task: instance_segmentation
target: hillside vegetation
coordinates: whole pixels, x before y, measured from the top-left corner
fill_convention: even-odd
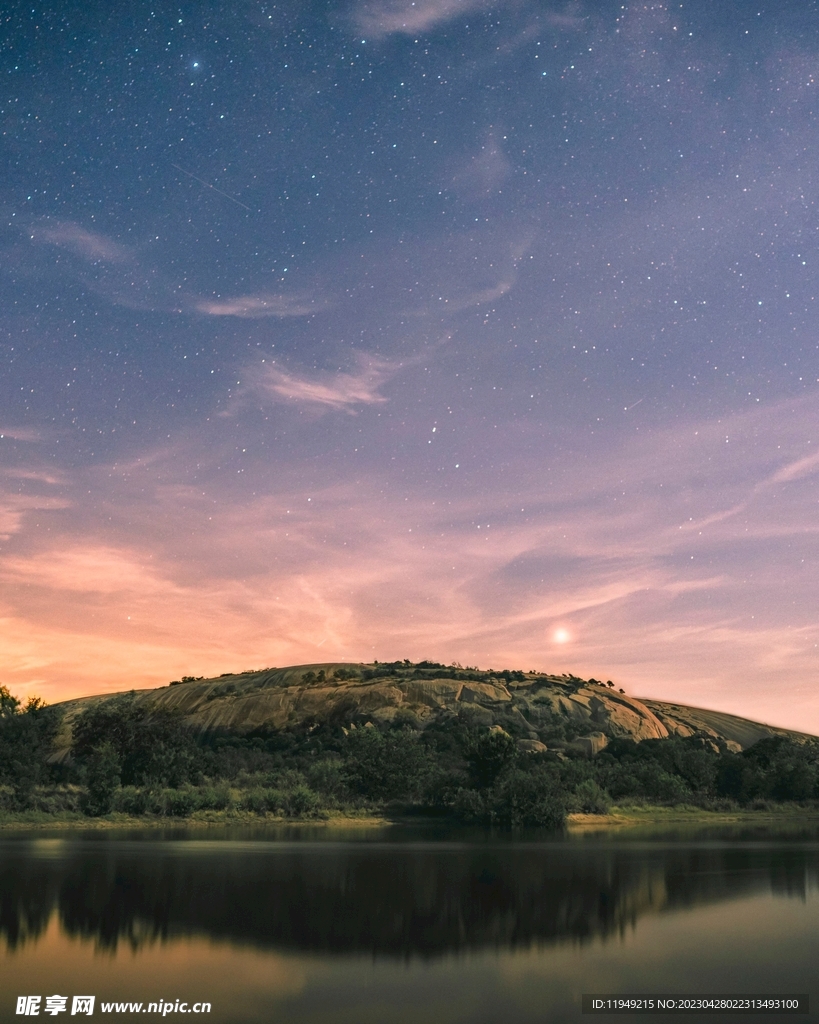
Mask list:
[[[812,801],[819,798],[819,740],[721,713],[630,697],[609,682],[513,670],[495,671],[405,661],[370,665],[324,664],[230,674],[213,679],[184,678],[159,689],[78,699],[46,709],[37,701],[24,708],[5,690],[0,690],[0,797],[7,812],[35,809],[101,816],[113,812],[177,816],[236,813],[316,818],[332,813],[372,813],[388,807],[507,827],[560,827],[568,811],[605,812],[613,801],[728,808],[763,801]]]

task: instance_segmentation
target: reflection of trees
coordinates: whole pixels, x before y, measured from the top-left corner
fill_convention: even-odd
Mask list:
[[[14,949],[40,937],[45,930],[57,900],[58,878],[52,869],[52,865],[44,861],[13,859],[0,855],[0,938],[8,948]]]
[[[218,844],[126,845],[70,843],[63,857],[46,860],[26,857],[24,851],[0,861],[0,933],[10,947],[41,934],[55,908],[65,931],[112,949],[122,940],[134,947],[185,933],[276,948],[339,952],[363,951],[392,956],[433,956],[456,950],[526,946],[539,942],[580,941],[619,933],[647,913],[729,899],[760,890],[803,897],[809,880],[817,877],[819,857],[808,847],[553,844],[549,846],[413,846],[332,844],[276,847],[264,844],[233,851]]]

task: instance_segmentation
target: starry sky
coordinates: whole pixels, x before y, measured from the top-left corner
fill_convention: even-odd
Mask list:
[[[0,676],[15,694],[61,698],[273,665],[405,658],[594,675],[637,695],[673,699],[819,733],[818,515],[819,445],[819,8],[815,2],[539,0],[239,0],[189,3],[9,2],[0,14]]]

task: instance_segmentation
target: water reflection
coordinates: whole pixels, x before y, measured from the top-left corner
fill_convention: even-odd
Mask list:
[[[612,936],[630,928],[643,915],[770,892],[804,899],[819,874],[819,844],[629,844],[617,843],[475,844],[239,843],[208,841],[128,842],[68,839],[55,844],[6,840],[0,843],[0,935],[6,948],[17,948],[41,937],[55,912],[66,936],[93,940],[100,948],[114,950],[122,942],[135,949],[172,937],[199,936],[269,949],[331,953],[363,952],[388,957],[434,957],[454,951],[523,948],[542,943],[578,942]]]

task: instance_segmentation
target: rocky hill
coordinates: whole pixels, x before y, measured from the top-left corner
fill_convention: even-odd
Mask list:
[[[614,738],[659,739],[671,736],[700,736],[714,749],[738,751],[765,737],[784,734],[801,740],[807,736],[722,713],[654,700],[634,698],[602,681],[521,671],[485,671],[427,662],[412,664],[407,661],[384,664],[328,663],[244,672],[206,679],[186,677],[165,687],[135,692],[137,701],[155,707],[179,709],[192,728],[199,732],[233,734],[266,733],[290,728],[313,729],[324,722],[350,730],[368,724],[390,724],[396,719],[418,730],[456,719],[509,732],[523,750],[572,749],[592,756]],[[87,705],[117,697],[117,693],[71,700],[62,705],[66,713],[58,747],[69,752],[72,721]]]

